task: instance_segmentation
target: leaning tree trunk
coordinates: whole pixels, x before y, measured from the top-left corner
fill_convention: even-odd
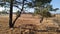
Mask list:
[[[13,12],[13,0],[11,0],[10,3],[10,9],[9,20],[9,27],[12,28],[13,28],[12,22],[12,18],[13,14],[12,16]]]
[[[41,17],[40,23],[42,23],[44,18],[45,17]]]
[[[24,6],[24,0],[23,1],[23,3],[21,11],[18,15],[13,22],[13,25],[12,23],[13,27],[17,19],[21,16]]]

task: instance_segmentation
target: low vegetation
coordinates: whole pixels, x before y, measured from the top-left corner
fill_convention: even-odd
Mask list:
[[[19,19],[16,21],[15,26],[13,29],[10,29],[8,23],[9,20],[8,20],[9,17],[8,16],[0,16],[0,34],[12,34],[13,33],[13,34],[20,34],[24,32],[24,33],[27,33],[28,34],[30,32],[31,29],[32,33],[35,33],[35,34],[60,34],[59,32],[54,32],[54,30],[53,29],[59,29],[59,26],[57,25],[58,23],[57,22],[55,23],[52,22],[52,19],[58,18],[57,17],[53,17],[53,18],[48,18],[48,20],[47,21],[45,20],[43,21],[43,23],[39,23],[39,21],[40,19],[38,17],[36,17],[35,18],[32,15],[29,16],[28,14],[26,14],[27,16],[25,16],[25,14],[22,15],[22,17],[19,18]],[[48,32],[48,31],[47,32],[38,32],[39,30],[47,30],[47,27],[48,27],[48,29],[50,29],[50,27],[55,27],[53,29],[51,29],[52,30],[52,32]],[[50,22],[49,20],[51,20]],[[15,18],[15,15],[14,18]],[[47,22],[49,22],[47,23]],[[21,27],[23,27],[21,28]],[[58,16],[59,17],[59,16]],[[28,21],[27,21],[28,20]],[[55,22],[55,21],[54,21]],[[30,25],[29,25],[30,24]]]

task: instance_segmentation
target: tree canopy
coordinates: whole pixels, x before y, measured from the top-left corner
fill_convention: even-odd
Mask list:
[[[39,5],[39,7],[46,4],[51,2],[53,0],[13,0],[13,6],[19,8],[21,8],[18,6],[22,6],[23,3],[21,2],[24,1],[24,7],[26,8],[27,7],[31,7],[29,8],[34,7],[38,7]],[[0,5],[4,5],[2,6],[6,5],[10,5],[11,0],[1,0],[0,3],[1,1]]]

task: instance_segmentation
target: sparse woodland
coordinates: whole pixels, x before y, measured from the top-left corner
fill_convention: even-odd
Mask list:
[[[9,13],[6,12],[6,9],[3,12],[0,12],[0,34],[60,34],[59,32],[60,32],[60,23],[59,22],[60,22],[60,14],[54,14],[54,15],[50,13],[50,11],[56,11],[59,10],[59,8],[55,8],[54,10],[53,6],[50,4],[52,0],[0,0],[1,3],[0,4],[1,7],[4,7],[6,8],[9,7],[10,8]],[[34,13],[27,13],[25,11],[28,11],[26,10],[28,8],[30,9],[30,8],[33,8],[34,9]],[[13,7],[16,7],[17,9],[20,9],[16,13],[13,13]],[[19,6],[21,6],[20,8]],[[59,16],[57,17],[57,16]],[[8,11],[8,10],[7,11]],[[58,19],[57,19],[58,18]]]

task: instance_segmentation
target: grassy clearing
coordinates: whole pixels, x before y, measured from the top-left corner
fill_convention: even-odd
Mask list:
[[[43,23],[39,23],[39,19],[40,18],[36,17],[35,18],[30,15],[31,16],[28,15],[24,16],[26,15],[22,15],[22,17],[21,17],[16,21],[15,26],[19,28],[16,28],[11,31],[11,29],[7,26],[9,26],[8,23],[9,25],[8,21],[9,23],[9,18],[6,14],[6,16],[0,16],[0,34],[13,34],[11,33],[16,34],[20,34],[20,27],[17,26],[20,26],[22,24],[32,24],[39,25],[41,26],[36,26],[37,28],[41,27],[39,28],[44,29],[44,27],[51,26],[57,26],[59,25],[55,25],[59,23],[57,23],[54,21],[53,20],[53,19],[57,19],[57,17],[53,18],[49,18],[47,21],[44,19]],[[59,32],[49,32],[51,33],[45,32],[38,32],[35,34],[60,34]],[[13,19],[14,21],[15,17],[14,15]],[[58,17],[59,19],[60,17],[60,16]],[[53,23],[55,22],[56,24]]]

